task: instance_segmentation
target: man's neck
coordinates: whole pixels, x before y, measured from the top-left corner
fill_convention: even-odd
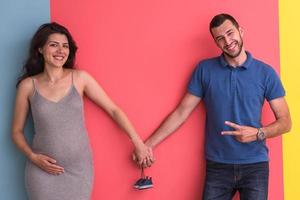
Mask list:
[[[241,66],[247,59],[247,55],[245,50],[242,50],[240,54],[238,54],[240,55],[234,58],[227,56],[229,55],[224,54],[225,59],[230,66],[235,67]]]

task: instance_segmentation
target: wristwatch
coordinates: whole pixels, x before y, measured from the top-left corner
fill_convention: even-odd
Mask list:
[[[260,141],[266,140],[264,139],[266,138],[265,134],[261,128],[258,128],[257,136],[257,140]]]

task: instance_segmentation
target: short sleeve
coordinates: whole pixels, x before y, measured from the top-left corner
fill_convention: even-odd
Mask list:
[[[202,78],[202,71],[203,69],[200,64],[198,64],[193,72],[188,85],[188,92],[194,95],[202,98],[203,96]]]
[[[267,100],[268,101],[270,101],[277,98],[285,96],[285,91],[283,87],[282,83],[274,69],[269,70],[269,71],[266,82],[266,86],[265,97]]]

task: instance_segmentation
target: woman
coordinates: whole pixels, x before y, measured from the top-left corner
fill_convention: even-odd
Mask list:
[[[123,112],[113,103],[100,86],[89,74],[83,71],[74,69],[75,58],[77,47],[72,37],[66,28],[56,23],[48,23],[41,26],[35,34],[31,42],[29,57],[24,66],[24,73],[20,78],[17,85],[17,91],[14,116],[12,130],[12,136],[13,140],[19,149],[27,156],[28,160],[25,171],[26,190],[27,189],[30,200],[89,200],[91,194],[93,179],[93,167],[90,146],[84,123],[83,106],[83,102],[82,98],[84,94],[106,111],[113,119],[128,135],[136,148],[137,156],[141,164],[152,161],[152,153],[150,149],[146,147]],[[27,144],[23,134],[23,130],[29,108],[32,113],[35,131],[32,147]]]

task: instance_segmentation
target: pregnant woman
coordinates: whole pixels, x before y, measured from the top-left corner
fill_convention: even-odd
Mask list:
[[[151,150],[146,147],[125,115],[112,101],[97,82],[86,72],[74,69],[75,58],[77,47],[69,31],[64,27],[56,23],[48,23],[42,25],[37,31],[32,39],[28,59],[24,66],[24,73],[20,78],[17,84],[17,91],[14,116],[12,130],[12,137],[14,142],[21,151],[27,156],[28,160],[25,171],[25,182],[28,195],[30,200],[89,200],[91,195],[93,180],[93,165],[90,145],[84,122],[83,99],[81,98],[85,95],[106,111],[113,120],[127,133],[136,149],[136,155],[141,164],[149,162],[153,159]],[[35,133],[31,147],[27,144],[23,132],[25,122],[29,110],[31,111],[33,118]]]

